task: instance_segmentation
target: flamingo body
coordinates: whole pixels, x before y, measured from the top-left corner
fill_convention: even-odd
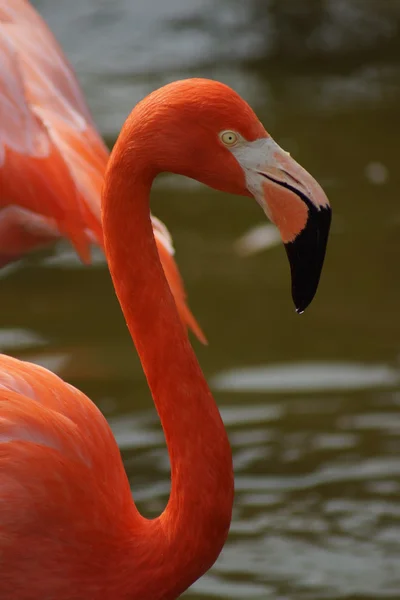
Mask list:
[[[196,548],[199,536],[187,529],[173,552],[168,541],[168,516],[165,511],[157,520],[149,521],[140,515],[132,501],[132,495],[118,446],[106,419],[87,396],[46,369],[2,354],[0,360],[0,597],[9,600],[35,600],[49,598],[64,600],[165,600],[177,598],[193,579],[187,544]],[[226,513],[221,503],[221,519],[210,498],[205,497],[212,519],[203,522],[203,534],[211,547],[214,538],[226,537],[230,519],[230,510]],[[216,558],[215,551],[196,565],[197,569],[206,571]],[[221,479],[225,495],[231,496],[228,470]],[[157,573],[164,574],[161,583]],[[185,555],[189,563],[185,567]]]

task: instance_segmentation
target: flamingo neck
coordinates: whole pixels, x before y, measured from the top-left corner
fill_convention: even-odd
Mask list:
[[[212,566],[224,545],[230,525],[233,500],[233,476],[231,450],[223,423],[181,321],[159,260],[150,220],[149,195],[155,172],[150,170],[145,162],[143,145],[138,142],[126,144],[121,134],[109,162],[103,194],[103,225],[105,249],[114,286],[131,335],[138,352],[164,430],[171,466],[171,493],[166,509],[156,520],[148,520],[135,513],[132,547],[132,598],[172,600],[177,597]]]

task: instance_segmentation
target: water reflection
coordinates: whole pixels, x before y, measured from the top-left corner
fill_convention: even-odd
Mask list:
[[[187,593],[187,599],[214,598],[279,599],[400,598],[400,483],[399,450],[400,418],[399,356],[400,322],[398,167],[398,110],[400,94],[398,2],[316,0],[312,2],[175,0],[106,0],[94,3],[89,0],[35,0],[75,65],[97,122],[110,143],[133,104],[155,87],[175,78],[197,75],[219,78],[238,89],[253,105],[275,138],[323,183],[334,208],[333,230],[320,289],[311,309],[300,318],[294,314],[289,291],[289,271],[283,247],[271,244],[265,252],[244,258],[233,250],[237,238],[264,220],[258,208],[247,199],[225,197],[178,177],[160,178],[153,195],[153,211],[170,226],[192,306],[209,339],[209,348],[195,348],[223,413],[234,451],[237,495],[231,534],[226,548],[212,571]],[[97,252],[93,268],[83,268],[66,244],[26,260],[2,277],[1,350],[47,365],[90,394],[112,423],[140,508],[150,516],[164,507],[169,489],[168,462],[159,423],[112,290],[103,257]],[[253,371],[247,365],[264,365]]]
[[[332,391],[349,390],[378,387],[397,387],[400,382],[400,370],[393,369],[384,365],[370,365],[339,363],[300,363],[293,365],[282,365],[239,368],[216,375],[211,381],[215,388],[222,391],[247,392],[285,392],[290,391],[299,392]]]

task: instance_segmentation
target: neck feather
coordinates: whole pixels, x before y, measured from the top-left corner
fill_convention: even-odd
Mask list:
[[[109,162],[103,196],[103,227],[106,253],[114,286],[131,335],[138,352],[165,434],[171,465],[171,494],[165,511],[153,522],[137,515],[135,526],[141,535],[140,546],[135,541],[133,573],[135,594],[142,598],[169,600],[177,597],[215,562],[225,542],[230,525],[233,499],[233,476],[231,450],[221,417],[208,387],[179,316],[159,259],[150,221],[149,193],[155,173],[144,160],[145,148],[136,135],[135,144],[127,140],[123,129]],[[140,580],[139,567],[147,580],[143,596],[136,583]],[[143,556],[137,556],[139,547]]]

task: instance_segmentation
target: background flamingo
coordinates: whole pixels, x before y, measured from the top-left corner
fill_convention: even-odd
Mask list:
[[[330,209],[325,195],[313,178],[273,141],[248,105],[227,86],[213,81],[197,79],[176,82],[154,92],[135,107],[120,133],[107,169],[103,198],[103,222],[106,253],[115,290],[144,369],[165,434],[171,462],[171,494],[166,510],[157,518],[149,521],[140,515],[133,502],[118,448],[104,417],[85,395],[42,368],[2,355],[0,365],[0,460],[1,492],[0,503],[1,597],[11,600],[32,600],[51,596],[60,600],[119,600],[126,599],[171,600],[176,598],[214,563],[225,541],[230,523],[233,498],[233,479],[231,453],[223,423],[180,320],[156,250],[149,209],[149,193],[155,175],[166,170],[195,178],[217,189],[255,197],[280,230],[292,268],[293,297],[297,311],[303,311],[315,295],[323,261],[330,222]],[[138,244],[142,252],[132,252],[132,243]]]
[[[83,261],[90,262],[90,244],[94,243],[104,247],[100,216],[100,193],[109,153],[96,129],[72,69],[54,37],[42,19],[26,0],[0,0],[0,267],[63,236],[69,238]],[[166,227],[159,219],[152,217],[153,228],[160,258],[183,321],[204,344],[206,339],[188,307],[183,283],[173,256],[174,252],[171,237]]]

